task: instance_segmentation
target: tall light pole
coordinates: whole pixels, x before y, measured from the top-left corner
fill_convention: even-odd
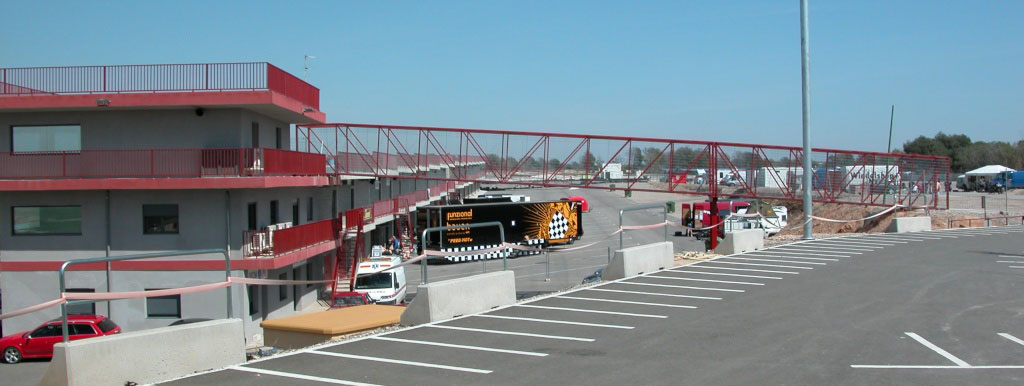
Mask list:
[[[801,32],[802,86],[802,120],[803,142],[803,194],[803,199],[805,218],[803,240],[813,239],[813,224],[811,218],[813,213],[811,192],[812,188],[812,174],[811,149],[809,133],[810,125],[810,101],[809,96],[810,90],[809,61],[808,0],[800,0]]]

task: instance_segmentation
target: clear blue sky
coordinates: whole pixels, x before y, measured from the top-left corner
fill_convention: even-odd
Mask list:
[[[127,1],[67,2],[4,1],[0,6],[0,67],[118,64],[269,61],[301,77],[303,54],[315,55],[308,80],[321,89],[321,106],[330,121],[622,135],[794,145],[800,145],[800,76],[798,0],[611,2],[604,1],[328,2]],[[817,147],[884,151],[891,103],[896,105],[894,148],[920,134],[965,133],[976,140],[1019,140],[1024,132],[1024,1],[837,1],[811,0],[812,142]]]

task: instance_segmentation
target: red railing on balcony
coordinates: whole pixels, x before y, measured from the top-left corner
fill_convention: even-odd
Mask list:
[[[171,64],[16,68],[0,68],[0,96],[126,93],[248,91],[271,90],[290,97],[308,106],[319,110],[319,89],[267,62],[239,63]]]
[[[274,231],[271,236],[274,255],[279,255],[305,248],[324,242],[332,241],[337,239],[338,233],[342,231],[343,223],[338,219],[330,219],[297,226],[281,230]]]
[[[114,150],[86,150],[71,152],[0,152],[0,179],[155,177],[251,176],[284,175],[322,175],[326,173],[326,160],[323,155],[274,149],[243,148],[239,149],[136,149]]]

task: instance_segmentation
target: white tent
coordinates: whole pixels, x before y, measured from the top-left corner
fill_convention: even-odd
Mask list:
[[[988,165],[965,173],[966,176],[992,176],[1000,173],[1006,171],[1014,171],[1014,169],[1010,168],[1000,165]]]

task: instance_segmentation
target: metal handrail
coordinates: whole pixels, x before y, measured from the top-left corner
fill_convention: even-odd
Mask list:
[[[231,276],[230,261],[229,252],[225,249],[203,249],[199,250],[191,250],[117,256],[76,259],[67,261],[62,264],[59,270],[59,285],[60,295],[62,298],[66,289],[65,276],[65,271],[69,266],[82,264],[153,258],[215,253],[222,253],[225,260],[225,280]],[[72,300],[61,304],[62,334],[64,343],[69,342],[67,305],[70,304],[88,303],[95,302],[95,300]],[[232,307],[231,286],[226,288],[227,318],[233,318]]]
[[[623,247],[623,234],[626,230],[622,230],[623,217],[623,213],[629,211],[635,211],[649,209],[662,209],[665,221],[667,222],[667,208],[665,204],[648,204],[644,205],[629,207],[619,210],[619,229],[621,230],[619,233],[620,249],[624,248]],[[668,241],[668,228],[666,223],[664,230],[664,235],[665,241]]]
[[[503,225],[501,222],[493,221],[492,222],[472,223],[468,224],[436,227],[427,228],[423,230],[421,238],[422,248],[424,254],[427,249],[427,233],[435,231],[442,231],[451,229],[474,228],[492,226],[497,226],[499,229],[501,241],[499,244],[503,244],[505,241],[505,235]],[[425,256],[421,261],[421,274],[422,284],[428,284],[427,269],[427,260],[431,257]],[[507,257],[507,253],[502,253],[503,265],[503,270],[508,270]]]

